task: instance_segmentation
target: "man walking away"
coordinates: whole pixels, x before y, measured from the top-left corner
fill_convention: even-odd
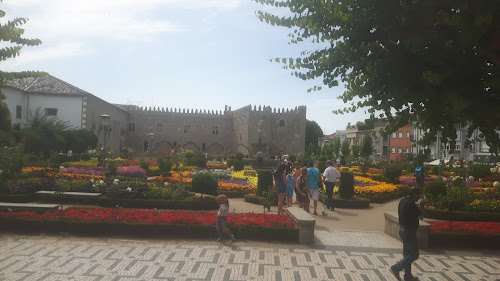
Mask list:
[[[335,185],[337,179],[341,177],[341,175],[338,171],[333,165],[333,161],[327,161],[328,166],[325,170],[323,174],[324,179],[325,181],[325,185],[327,197],[328,198],[327,205],[327,209],[334,211],[333,197],[333,193]]]
[[[309,182],[309,190],[311,191],[313,202],[314,211],[314,215],[318,215],[317,211],[317,207],[319,196],[319,183],[322,179],[320,174],[319,169],[315,168],[313,162],[309,162],[309,167],[307,170],[307,175]]]
[[[423,219],[422,213],[415,203],[420,199],[421,191],[417,186],[410,189],[408,196],[404,198],[399,202],[398,209],[399,223],[400,225],[399,234],[403,242],[403,259],[394,265],[390,267],[391,272],[393,273],[397,280],[401,280],[399,273],[403,268],[405,272],[404,277],[404,281],[417,281],[418,277],[413,276],[411,273],[411,263],[419,258],[419,253],[417,239],[417,230],[419,223],[419,219]]]

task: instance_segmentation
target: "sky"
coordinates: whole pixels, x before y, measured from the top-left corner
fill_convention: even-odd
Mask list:
[[[322,85],[321,81],[305,81],[291,75],[290,71],[282,69],[282,65],[269,60],[276,58],[298,57],[302,51],[313,50],[319,46],[311,43],[289,44],[288,34],[294,30],[262,23],[257,17],[256,10],[262,10],[285,15],[287,10],[261,5],[250,0],[15,0],[3,0],[0,4],[0,9],[7,13],[1,22],[18,17],[28,18],[29,22],[22,26],[25,30],[24,37],[42,39],[42,45],[34,47],[24,47],[18,57],[2,62],[2,71],[18,71],[29,70],[44,71],[56,77],[111,103],[164,107],[221,110],[228,104],[234,110],[250,104],[280,108],[294,108],[300,105],[307,105],[307,119],[316,121],[327,135],[339,130],[344,130],[347,124],[362,121],[369,116],[362,111],[341,115],[333,115],[332,110],[344,108],[344,103],[337,98],[346,90],[343,85],[308,93],[308,89],[316,85]]]

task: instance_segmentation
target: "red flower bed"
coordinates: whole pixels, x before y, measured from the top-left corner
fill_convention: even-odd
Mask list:
[[[94,209],[72,209],[64,211],[47,211],[41,214],[31,211],[8,212],[4,211],[0,211],[0,217],[14,217],[19,219],[36,220],[42,221],[51,219],[75,221],[98,222],[142,223],[149,224],[187,224],[214,225],[217,218],[217,213],[213,212],[197,212],[175,211],[140,210],[134,209],[106,209],[96,208]],[[292,219],[284,215],[269,215],[257,214],[253,213],[231,214],[227,217],[228,224],[239,226],[253,226],[270,227],[293,228],[295,224]]]
[[[500,233],[500,223],[496,222],[451,222],[451,230],[450,227],[450,222],[442,221],[436,222],[430,222],[430,228],[431,232],[458,232],[475,233],[496,234]]]

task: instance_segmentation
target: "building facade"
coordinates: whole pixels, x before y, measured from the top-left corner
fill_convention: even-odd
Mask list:
[[[68,122],[72,128],[92,131],[99,139],[99,145],[103,146],[106,132],[106,144],[111,151],[118,152],[122,146],[130,147],[137,151],[153,151],[161,152],[178,146],[198,152],[217,154],[225,152],[241,152],[245,154],[255,154],[260,151],[267,155],[277,155],[281,150],[286,154],[294,154],[305,153],[306,106],[300,106],[290,109],[278,109],[267,106],[253,106],[249,105],[233,111],[230,106],[225,106],[223,111],[153,107],[148,108],[131,105],[112,104],[55,77],[49,75],[41,78],[27,78],[10,81],[2,89],[14,123],[26,124],[30,114],[39,109],[45,114]],[[101,115],[109,115],[109,124],[104,125]]]

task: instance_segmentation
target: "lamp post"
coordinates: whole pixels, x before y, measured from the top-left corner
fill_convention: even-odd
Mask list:
[[[101,122],[104,133],[104,145],[102,161],[102,166],[105,167],[105,160],[107,156],[107,134],[109,130],[110,122],[110,115],[104,114],[102,115],[100,115]]]

